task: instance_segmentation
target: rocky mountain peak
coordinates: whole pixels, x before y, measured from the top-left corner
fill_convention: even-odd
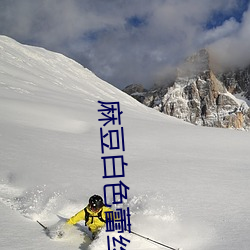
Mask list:
[[[250,126],[250,111],[249,107],[245,101],[237,98],[232,94],[236,93],[249,93],[244,88],[249,86],[250,75],[248,71],[244,70],[239,72],[229,72],[221,74],[215,74],[212,69],[209,50],[203,49],[189,57],[178,67],[176,79],[171,86],[167,86],[155,87],[149,90],[139,91],[128,93],[139,101],[148,106],[156,109],[168,115],[171,115],[197,125],[216,127],[243,129],[248,129]]]
[[[190,57],[189,57],[178,67],[177,72],[177,77],[193,77],[197,75],[201,75],[206,73],[206,72],[210,70],[210,66],[209,53],[206,49],[202,49]]]

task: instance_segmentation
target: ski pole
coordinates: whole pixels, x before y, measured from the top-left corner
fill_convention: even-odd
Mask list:
[[[43,230],[48,230],[48,228],[42,224],[42,223],[37,220],[37,223],[43,227],[45,229]]]
[[[143,238],[147,240],[155,243],[162,246],[172,250],[182,250],[179,248],[174,248],[166,245],[157,241],[156,241],[144,236],[132,231],[129,232],[131,233],[138,236]]]

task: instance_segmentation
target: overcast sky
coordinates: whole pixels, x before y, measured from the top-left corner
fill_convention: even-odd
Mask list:
[[[74,59],[103,79],[120,88],[132,83],[142,83],[147,87],[153,83],[165,78],[168,71],[175,66],[182,60],[199,49],[210,46],[223,63],[250,63],[250,15],[249,0],[0,0],[0,34],[9,36],[22,43],[39,46],[62,53]]]

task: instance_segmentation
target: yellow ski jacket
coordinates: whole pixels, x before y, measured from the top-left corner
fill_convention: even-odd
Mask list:
[[[100,229],[105,225],[106,217],[105,211],[106,212],[112,211],[111,209],[105,206],[102,207],[98,212],[94,212],[89,209],[88,206],[87,206],[69,219],[67,222],[67,224],[69,224],[73,225],[82,220],[85,220],[86,226],[88,226],[89,230],[93,233],[97,232]],[[86,209],[88,216],[89,214],[89,218],[86,218],[86,215],[85,211]],[[101,218],[98,218],[98,214],[100,216],[101,214]]]

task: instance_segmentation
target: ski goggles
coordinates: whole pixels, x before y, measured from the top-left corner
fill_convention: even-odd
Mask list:
[[[100,208],[96,206],[92,205],[89,206],[89,207],[91,211],[96,212],[100,210]]]

